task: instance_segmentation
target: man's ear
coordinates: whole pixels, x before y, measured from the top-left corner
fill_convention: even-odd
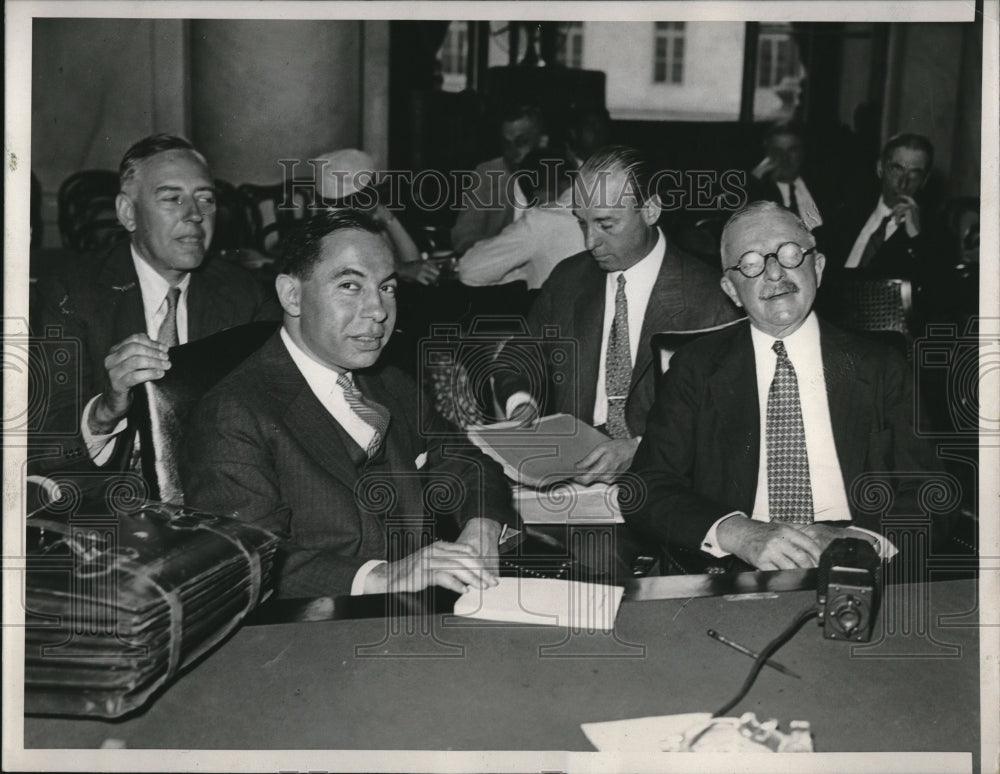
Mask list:
[[[651,227],[655,225],[658,221],[662,212],[662,205],[658,194],[654,193],[647,199],[642,208],[642,214],[643,220],[646,225]]]
[[[275,288],[278,299],[285,313],[292,317],[299,317],[301,313],[300,308],[300,279],[287,274],[279,274],[275,280]]]
[[[822,277],[825,266],[825,256],[821,253],[817,253],[814,257],[813,263],[815,268],[817,289],[821,285]]]
[[[876,162],[876,170],[877,176],[880,180],[883,178],[884,170],[883,164],[881,158]]]
[[[135,212],[135,208],[133,202],[126,194],[119,192],[116,197],[115,201],[116,215],[119,222],[125,227],[128,232],[132,233],[136,231]]]
[[[736,288],[728,276],[723,276],[720,280],[720,284],[722,289],[726,294],[734,303],[734,304],[742,309],[743,305],[739,298]]]

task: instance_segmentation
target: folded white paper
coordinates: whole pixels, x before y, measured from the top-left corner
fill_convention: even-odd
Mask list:
[[[572,524],[577,523],[598,524],[624,523],[618,504],[617,486],[600,483],[587,486],[566,482],[541,490],[517,485],[513,488],[514,502],[524,524]]]
[[[484,589],[470,589],[456,601],[453,612],[457,615],[487,620],[556,626],[597,631],[609,631],[613,629],[615,617],[624,591],[622,587],[552,579],[503,577],[497,586]]]
[[[593,746],[600,752],[645,753],[662,753],[669,740],[682,736],[690,729],[703,724],[711,718],[711,713],[704,712],[662,716],[645,717],[612,721],[587,723],[581,724],[581,728]]]

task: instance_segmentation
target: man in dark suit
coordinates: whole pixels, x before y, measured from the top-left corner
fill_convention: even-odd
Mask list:
[[[187,503],[214,512],[225,513],[272,530],[283,538],[278,594],[286,597],[412,591],[436,584],[458,591],[497,583],[497,545],[504,525],[516,525],[509,488],[499,466],[470,445],[456,428],[444,423],[405,373],[377,361],[396,324],[396,278],[392,252],[369,215],[345,209],[312,217],[291,234],[276,287],[284,313],[283,328],[259,350],[205,396],[193,416],[180,470]],[[420,535],[448,537],[426,546]],[[426,523],[421,516],[430,510],[435,519]]]
[[[804,169],[806,159],[804,130],[797,124],[785,121],[774,124],[765,132],[764,141],[765,158],[749,173],[747,184],[748,201],[767,200],[781,204],[799,216],[822,245],[823,239],[825,218],[829,220],[833,206],[828,195],[822,191],[816,174],[807,174]]]
[[[574,187],[573,212],[583,232],[586,251],[563,260],[546,280],[527,318],[528,329],[537,339],[554,335],[576,342],[576,371],[533,384],[530,372],[515,366],[533,353],[515,340],[501,350],[500,361],[508,370],[495,377],[495,393],[508,418],[528,422],[540,413],[567,413],[603,429],[612,437],[578,463],[578,482],[609,481],[628,467],[645,427],[647,413],[654,399],[654,367],[650,342],[653,332],[701,329],[735,320],[738,314],[718,286],[718,273],[670,243],[656,224],[662,210],[647,163],[635,149],[612,145],[591,155],[582,166]],[[546,365],[533,360],[535,373],[546,374]]]
[[[930,141],[921,135],[906,133],[891,137],[883,148],[875,168],[880,182],[880,194],[876,202],[859,196],[854,202],[847,202],[838,216],[835,234],[842,238],[828,248],[833,252],[833,269],[858,270],[877,276],[911,279],[919,283],[925,279],[931,248],[927,227],[920,204],[916,198],[925,185],[933,164],[934,149]]]
[[[58,335],[73,342],[72,352],[78,347],[79,359],[68,365],[58,363],[61,371],[80,376],[57,386],[49,401],[37,465],[40,470],[92,468],[92,463],[111,469],[127,469],[134,461],[135,424],[127,419],[140,385],[161,377],[170,366],[168,348],[258,319],[278,319],[280,310],[262,286],[244,269],[221,260],[205,260],[216,222],[215,184],[204,157],[184,139],[159,134],[136,142],[125,154],[120,165],[120,191],[116,200],[117,217],[131,237],[96,255],[76,257],[39,279],[38,335]],[[64,429],[56,444],[48,444],[53,428]],[[80,430],[72,435],[64,432],[69,426]],[[42,358],[52,353],[41,347]]]
[[[908,475],[896,491],[895,506],[901,513],[919,513],[912,498],[921,482],[912,472],[933,470],[933,449],[915,436],[912,374],[904,359],[892,349],[833,328],[817,319],[811,308],[826,264],[804,224],[793,214],[771,202],[756,202],[733,216],[723,230],[723,290],[748,312],[749,321],[697,340],[673,355],[631,469],[645,483],[645,493],[620,504],[628,525],[668,549],[679,547],[717,557],[732,555],[761,570],[815,566],[823,549],[849,525],[872,530],[864,534],[888,556],[894,551],[878,534],[882,525],[859,507],[859,476],[905,471]]]

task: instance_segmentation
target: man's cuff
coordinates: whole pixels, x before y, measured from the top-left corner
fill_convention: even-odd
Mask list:
[[[369,560],[362,565],[356,573],[352,582],[350,593],[351,596],[356,596],[363,595],[366,580],[369,574],[377,567],[388,563],[384,560]]]
[[[852,525],[845,527],[844,532],[857,531],[865,534],[875,539],[876,543],[875,547],[883,561],[887,561],[893,558],[898,552],[898,550],[891,540],[880,534],[870,530],[856,526]]]
[[[527,392],[523,391],[519,391],[510,396],[507,401],[505,407],[505,416],[509,419],[515,409],[519,406],[530,402],[537,409],[537,404],[532,396]]]
[[[128,427],[128,418],[123,418],[109,434],[93,434],[89,428],[89,419],[94,405],[101,396],[100,394],[89,400],[82,412],[80,432],[91,459],[97,466],[101,466],[108,462],[114,451],[116,437]]]
[[[700,546],[701,550],[716,558],[722,558],[730,555],[729,553],[722,550],[718,547],[717,531],[722,522],[732,517],[737,516],[745,518],[749,518],[743,511],[735,511],[725,515],[712,524]]]

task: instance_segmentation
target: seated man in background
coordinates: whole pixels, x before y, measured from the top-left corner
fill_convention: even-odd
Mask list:
[[[609,113],[606,108],[590,105],[574,105],[570,109],[566,130],[566,157],[573,170],[578,170],[587,158],[599,149],[611,144],[611,122]]]
[[[832,248],[836,250],[835,268],[866,271],[869,275],[910,279],[919,284],[925,279],[931,249],[921,205],[915,198],[924,187],[932,169],[934,152],[933,146],[927,138],[916,134],[898,134],[888,140],[875,167],[880,183],[880,194],[876,202],[858,197],[844,207],[837,224],[837,235],[842,240]]]
[[[397,270],[400,278],[426,285],[436,282],[440,272],[435,264],[422,260],[418,247],[401,222],[380,200],[378,189],[375,185],[377,172],[373,158],[363,151],[351,148],[331,152],[311,161],[314,171],[314,187],[317,195],[316,208],[335,210],[349,208],[362,209],[368,212],[392,247]]]
[[[470,445],[458,431],[435,414],[410,377],[378,361],[395,325],[397,280],[391,251],[371,217],[355,210],[320,214],[302,223],[290,237],[276,286],[284,314],[283,329],[205,396],[194,413],[180,470],[187,503],[201,509],[230,515],[274,531],[283,538],[278,596],[293,597],[411,591],[437,584],[458,592],[497,583],[497,545],[502,525],[516,525],[510,490],[499,466]],[[392,533],[386,519],[400,515],[419,516],[436,506],[436,522],[407,535]],[[421,545],[426,529],[456,540]]]
[[[818,240],[823,241],[819,231],[824,223],[823,214],[817,200],[815,181],[811,190],[803,178],[803,169],[805,158],[805,146],[802,126],[789,122],[781,122],[771,126],[765,134],[764,141],[765,158],[752,170],[748,178],[747,191],[749,201],[768,200],[780,204],[799,216]],[[823,209],[830,208],[826,204]]]
[[[512,175],[530,152],[549,145],[541,111],[535,106],[523,104],[509,109],[501,118],[500,131],[502,143],[502,156],[479,164],[474,171],[471,189],[464,193],[462,206],[451,232],[452,247],[459,254],[463,253],[477,241],[499,234],[502,229],[519,217],[528,200]]]
[[[526,281],[529,289],[538,289],[560,261],[584,249],[583,237],[572,211],[570,177],[566,162],[555,153],[538,149],[527,156],[515,176],[527,195],[530,206],[520,218],[506,226],[498,235],[478,241],[462,256],[458,268],[459,279],[465,284],[473,286],[496,285],[522,280]]]
[[[71,379],[57,387],[49,402],[43,433],[75,425],[81,432],[58,439],[58,448],[38,438],[39,450],[32,465],[42,472],[68,468],[85,469],[94,463],[110,470],[133,468],[138,462],[134,427],[127,417],[138,387],[161,377],[170,366],[168,348],[255,320],[278,319],[280,311],[271,294],[247,271],[224,260],[204,260],[214,232],[216,210],[215,183],[204,157],[182,138],[160,134],[138,141],[125,153],[120,166],[120,191],[116,200],[117,217],[131,237],[95,255],[75,257],[39,279],[39,336],[56,327],[64,338],[78,343],[79,362],[58,366],[63,372],[80,373],[80,382]]]
[[[672,245],[656,225],[661,211],[659,196],[650,186],[651,174],[648,163],[636,149],[612,145],[593,154],[583,165],[573,187],[573,211],[583,235],[585,250],[562,261],[546,280],[529,313],[526,327],[539,340],[546,330],[576,343],[576,370],[540,384],[531,382],[531,373],[546,374],[547,363],[537,363],[537,348],[511,341],[499,352],[505,371],[495,378],[495,394],[508,419],[528,422],[541,413],[567,413],[604,430],[611,438],[578,463],[577,482],[609,481],[628,468],[646,424],[646,416],[653,401],[655,369],[649,340],[658,331],[703,329],[735,320],[738,313],[718,287],[718,272]],[[534,362],[534,370],[518,366],[524,362]],[[520,346],[524,357],[512,355]]]
[[[631,468],[645,483],[644,496],[620,503],[628,525],[668,549],[678,547],[718,557],[732,554],[757,569],[769,570],[816,566],[821,552],[848,524],[880,532],[879,517],[862,512],[850,494],[855,480],[864,473],[931,471],[934,466],[933,448],[915,435],[912,373],[904,358],[889,347],[846,333],[818,320],[811,308],[826,265],[803,221],[772,202],[756,202],[729,218],[722,238],[723,290],[748,313],[749,322],[703,337],[679,350],[672,358]],[[915,495],[921,480],[910,475],[898,488],[894,508],[901,513],[917,513]]]

